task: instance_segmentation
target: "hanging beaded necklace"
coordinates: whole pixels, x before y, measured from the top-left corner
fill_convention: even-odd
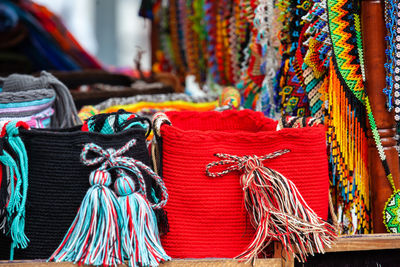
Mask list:
[[[314,5],[302,19],[304,24],[308,23],[310,25],[306,32],[309,37],[303,44],[308,49],[304,57],[304,62],[302,66],[304,79],[304,85],[310,105],[311,116],[323,119],[326,112],[324,102],[326,101],[325,96],[327,93],[328,78],[329,60],[332,55],[332,44],[329,37],[329,31],[327,19],[326,0],[314,1]]]
[[[376,124],[370,104],[369,98],[370,97],[366,96],[365,102],[367,113],[377,150],[385,172],[385,174],[392,188],[393,192],[385,204],[383,212],[383,222],[389,232],[398,233],[400,232],[400,223],[398,220],[398,215],[397,215],[400,210],[400,190],[396,189],[391,171],[390,170],[383,147],[382,143]],[[358,14],[355,14],[355,25],[357,36],[356,34],[360,59],[360,63],[363,80],[365,83],[365,72],[363,56],[361,33],[361,26],[359,16]]]
[[[331,145],[330,150],[331,156],[332,180],[333,188],[336,192],[339,219],[344,225],[343,233],[369,233],[371,228],[368,162],[368,141],[366,133],[366,119],[372,119],[372,113],[368,114],[366,108],[367,99],[364,86],[360,56],[359,52],[362,46],[359,32],[360,28],[352,25],[359,25],[359,19],[357,14],[359,7],[356,3],[350,0],[328,0],[327,4],[329,28],[333,55],[330,61],[329,80],[329,85],[328,89],[329,99],[327,123],[328,127],[328,141]]]
[[[239,61],[240,43],[238,33],[241,21],[240,20],[240,10],[239,1],[237,0],[232,2],[232,12],[231,16],[229,20],[229,40],[231,64],[231,84],[237,83],[240,77]]]
[[[255,17],[253,23],[258,33],[257,34],[256,41],[261,47],[261,54],[262,60],[261,64],[262,72],[265,76],[262,85],[260,94],[261,108],[265,115],[271,117],[275,117],[275,106],[273,94],[274,94],[273,87],[273,81],[276,75],[276,70],[278,67],[278,61],[275,57],[274,49],[272,46],[272,22],[274,18],[274,7],[272,1],[264,0],[260,0],[259,4],[255,10]]]
[[[216,25],[216,9],[217,3],[212,0],[205,0],[204,9],[205,16],[204,18],[207,25],[206,30],[207,28],[207,57],[208,75],[213,82],[220,83],[220,76],[218,68],[216,50],[216,28],[213,26]]]
[[[253,24],[254,22],[255,15],[254,11],[258,5],[258,0],[242,0],[240,4],[241,10],[244,19],[248,26],[248,30],[249,38],[243,51],[244,58],[241,59],[242,65],[241,63],[240,81],[235,85],[241,92],[244,99],[243,104],[244,108],[249,108],[254,109],[258,108],[258,100],[262,82],[264,77],[260,70],[261,56],[261,47],[256,42],[257,31]]]
[[[196,41],[198,48],[198,53],[197,64],[199,69],[200,75],[200,79],[203,83],[206,78],[206,72],[207,68],[206,64],[207,60],[207,47],[206,42],[207,36],[206,27],[204,19],[205,15],[203,7],[205,0],[193,0],[192,6],[193,10],[192,20],[193,22],[193,30],[196,34],[195,35],[197,39]]]
[[[395,48],[396,30],[396,4],[394,0],[386,0],[385,3],[385,19],[387,31],[387,35],[385,39],[387,43],[385,54],[386,54],[387,61],[385,65],[386,73],[386,87],[382,90],[386,96],[387,100],[387,107],[390,112],[393,107],[393,100],[392,102],[394,79],[394,70],[396,62],[395,63],[396,46]]]
[[[169,0],[169,19],[170,35],[173,54],[173,57],[176,68],[179,74],[183,76],[185,73],[185,63],[184,58],[183,58],[181,49],[182,45],[182,39],[180,38],[179,31],[180,28],[179,23],[179,18],[178,13],[179,15],[178,6],[178,0]]]
[[[396,189],[386,158],[370,104],[369,98],[365,91],[364,85],[365,81],[365,76],[363,56],[360,19],[358,13],[359,7],[355,6],[354,8],[343,0],[333,0],[328,2],[328,6],[330,22],[330,27],[334,53],[338,71],[345,83],[347,88],[349,88],[357,99],[365,106],[367,115],[381,162],[388,180],[393,189],[393,193],[386,203],[384,210],[384,223],[388,231],[395,232],[399,232],[400,226],[397,214],[400,209],[400,190]],[[349,53],[342,49],[344,44],[357,49],[358,57],[359,61],[354,64],[354,60]],[[354,28],[348,26],[352,25],[344,19],[343,13],[356,10],[352,17],[354,24]],[[356,38],[350,38],[349,32],[353,32]],[[337,27],[340,25],[345,25],[344,28]],[[343,14],[337,14],[338,10]],[[350,161],[348,165],[352,165]]]
[[[385,39],[387,43],[386,53],[387,61],[385,64],[386,74],[386,87],[383,91],[387,98],[387,108],[390,112],[394,107],[397,136],[400,131],[400,3],[394,0],[385,0],[385,16],[387,35]],[[384,224],[389,232],[400,233],[400,224],[398,215],[400,211],[400,190],[396,188],[384,155],[382,147],[378,148],[380,157],[384,164],[384,168],[393,192],[386,203],[383,213]]]
[[[221,15],[222,21],[222,29],[224,60],[224,70],[225,74],[226,84],[229,85],[233,84],[233,78],[231,60],[232,56],[230,47],[229,42],[229,36],[230,30],[229,25],[230,19],[232,16],[232,10],[233,4],[231,0],[225,0],[220,2],[222,5],[223,3]]]
[[[162,68],[163,69],[170,70],[170,67],[174,66],[175,68],[174,54],[172,47],[171,37],[169,33],[169,8],[167,4],[168,3],[162,2],[160,12],[160,47],[162,55],[165,59],[165,60],[164,64],[161,64]],[[157,59],[159,61],[154,63],[153,67],[161,60]]]
[[[303,27],[301,18],[306,15],[311,6],[309,0],[298,0],[294,1],[280,1],[277,6],[283,11],[282,18],[287,19],[281,32],[281,44],[282,62],[280,70],[277,75],[277,85],[275,90],[279,97],[283,115],[304,116],[308,116],[310,113],[308,101],[302,82],[303,75],[301,67],[298,61],[299,57],[296,57],[296,52],[299,45],[299,40],[302,34],[304,34]]]
[[[385,64],[386,74],[386,87],[382,90],[386,96],[387,100],[387,108],[389,112],[394,108],[395,115],[395,119],[397,131],[398,136],[400,133],[400,3],[394,0],[385,0],[385,19],[386,23],[387,35],[385,39],[387,43],[386,53],[387,61]]]
[[[184,25],[182,26],[184,29],[184,38],[186,58],[188,66],[188,70],[189,74],[191,74],[195,76],[197,82],[201,82],[201,72],[199,64],[201,56],[200,58],[198,41],[199,41],[197,33],[194,30],[194,25],[196,22],[194,15],[194,11],[192,7],[192,1],[180,0],[184,3],[181,3],[181,9],[185,16]]]

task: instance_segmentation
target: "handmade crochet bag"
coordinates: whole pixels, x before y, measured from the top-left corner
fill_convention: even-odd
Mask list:
[[[61,127],[65,128],[81,124],[81,120],[79,119],[73,99],[67,87],[51,74],[43,71],[38,78],[29,75],[13,74],[7,77],[0,77],[0,121],[17,120],[26,122],[30,127],[35,128]]]
[[[50,124],[51,117],[54,113],[53,106],[55,99],[55,92],[51,89],[43,89],[31,90],[23,92],[18,91],[16,92],[10,92],[4,91],[0,92],[0,120],[15,120],[13,119],[24,121],[31,127],[36,128],[47,128]]]
[[[3,154],[13,151],[22,151],[22,145],[26,147],[26,158],[13,156],[16,160],[17,164],[23,166],[23,161],[27,160],[28,171],[17,167],[15,173],[20,169],[26,176],[22,183],[21,192],[27,190],[26,198],[24,230],[11,227],[15,215],[10,211],[6,210],[9,216],[3,226],[8,234],[7,242],[3,239],[0,243],[0,259],[10,259],[10,245],[15,253],[13,259],[48,259],[53,253],[53,260],[62,261],[69,261],[100,265],[112,265],[114,259],[109,262],[105,260],[82,259],[91,253],[85,252],[85,248],[76,250],[84,253],[82,257],[66,258],[55,253],[58,246],[60,251],[67,241],[63,237],[77,224],[74,220],[84,208],[85,194],[95,187],[105,191],[111,188],[108,192],[115,201],[118,193],[118,204],[111,205],[124,206],[123,201],[119,202],[125,196],[143,189],[140,196],[134,199],[144,203],[133,202],[140,208],[146,208],[147,198],[151,206],[160,205],[160,201],[154,191],[154,181],[149,167],[150,163],[148,150],[146,144],[146,134],[149,130],[145,119],[129,113],[120,112],[109,114],[104,114],[92,117],[81,127],[58,130],[28,129],[11,125],[3,128],[3,136],[8,135],[20,137],[20,147],[4,147]],[[118,180],[114,173],[121,173],[122,185],[130,185],[130,192],[127,188],[121,189],[116,183],[115,188],[116,194],[112,192],[111,180],[106,181],[107,187],[97,186],[97,176],[92,174],[100,170],[99,166],[106,166],[100,173],[112,175],[112,182]],[[150,217],[149,219],[140,219],[155,229],[144,227],[154,232],[153,241],[157,244],[158,233],[157,228],[157,222],[149,222],[153,217],[149,216],[152,211],[141,211],[139,213]],[[7,166],[13,165],[0,157],[3,169]],[[99,227],[103,222],[99,217],[93,229],[100,232],[95,226]],[[2,198],[6,192],[3,182],[1,189]],[[90,201],[101,200],[101,193]],[[8,197],[6,208],[10,204],[12,197]],[[156,260],[167,259],[166,255]],[[128,161],[124,166],[120,160]],[[107,258],[114,256],[104,253]],[[147,236],[143,237],[148,243]],[[7,167],[9,172],[13,168]],[[94,215],[90,218],[94,221]],[[22,202],[20,207],[25,206]],[[125,243],[124,248],[129,246]],[[141,247],[144,252],[146,248]]]
[[[276,132],[277,122],[266,117],[261,113],[248,110],[238,111],[229,110],[221,112],[171,112],[155,114],[153,121],[162,160],[160,169],[169,193],[169,201],[165,208],[168,214],[169,232],[162,237],[162,243],[167,253],[173,258],[230,258],[238,256],[243,259],[255,258],[271,240],[279,240],[287,250],[298,249],[301,259],[311,251],[323,251],[324,246],[329,245],[334,237],[334,229],[324,221],[328,215],[328,192],[329,184],[325,134],[324,127],[309,127],[298,129],[283,129]]]

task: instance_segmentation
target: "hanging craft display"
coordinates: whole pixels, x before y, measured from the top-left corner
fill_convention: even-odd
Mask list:
[[[311,116],[323,119],[327,112],[326,104],[327,104],[328,77],[330,60],[332,56],[332,45],[329,34],[328,17],[326,10],[326,0],[314,1],[314,4],[303,18],[303,21],[308,27],[305,32],[306,39],[300,49],[306,49],[303,65],[302,65],[304,81],[304,85],[307,95],[310,107]]]
[[[397,25],[397,6],[395,1],[387,0],[389,1],[384,1],[385,5],[385,19],[387,32],[386,41],[386,49],[385,53],[387,58],[387,61],[385,65],[386,73],[386,86],[383,90],[383,92],[386,96],[387,100],[386,104],[389,112],[393,109],[393,93],[394,85],[399,82],[394,80],[396,75],[397,77],[400,73],[395,71],[396,66],[398,65],[396,61],[397,57],[396,52],[396,42],[397,31],[396,33]]]
[[[192,73],[201,84],[206,84],[213,90],[218,90],[219,86],[234,86],[241,90],[242,104],[245,108],[260,109],[263,105],[266,114],[273,116],[276,110],[273,94],[273,87],[276,71],[279,66],[277,47],[276,34],[274,30],[279,27],[273,27],[273,18],[277,16],[272,3],[249,0],[222,1],[202,0],[185,1],[177,0],[170,0],[161,2],[162,6],[158,14],[161,22],[160,48],[165,56],[170,62],[165,64],[172,65],[177,73],[182,77]],[[267,99],[262,100],[260,96],[261,91],[268,92]],[[162,69],[161,62],[156,62],[157,66]]]
[[[399,194],[394,185],[393,177],[388,165],[383,147],[370,104],[368,96],[365,92],[363,85],[365,77],[362,46],[361,33],[361,26],[358,12],[353,17],[354,20],[355,38],[348,38],[347,43],[355,43],[359,57],[358,61],[360,68],[351,65],[351,54],[345,55],[343,47],[339,43],[344,36],[339,36],[340,31],[337,27],[341,21],[339,17],[333,16],[334,20],[330,25],[331,29],[332,38],[334,51],[335,55],[341,55],[334,58],[338,61],[339,70],[346,83],[358,100],[364,105],[378,153],[387,178],[394,192],[387,202],[384,209],[384,223],[386,226],[388,231],[396,232],[399,225],[397,218],[393,216],[395,211],[398,210],[398,205],[397,201]],[[350,12],[353,7],[350,5],[344,5],[340,3],[336,5],[330,5],[328,1],[328,6],[332,15],[338,10],[344,12],[344,10]]]
[[[282,62],[276,80],[276,85],[274,90],[275,102],[283,115],[307,116],[311,115],[323,121],[327,128],[327,137],[329,141],[329,157],[331,168],[331,190],[343,234],[369,233],[371,229],[369,183],[369,176],[367,168],[367,148],[366,125],[368,115],[366,111],[366,98],[363,81],[361,32],[358,14],[359,10],[358,3],[348,0],[289,1],[281,0],[276,3],[276,8],[280,10],[279,19],[282,25],[279,35],[281,44],[279,50],[282,56]]]
[[[309,104],[304,86],[304,82],[302,65],[304,54],[303,56],[304,49],[301,49],[304,41],[305,30],[307,29],[308,25],[303,23],[302,18],[310,8],[310,1],[306,0],[297,0],[295,1],[281,1],[280,8],[286,8],[281,16],[286,20],[284,23],[284,27],[281,31],[281,46],[280,50],[282,58],[280,69],[276,78],[277,82],[275,90],[275,94],[278,94],[280,99],[280,106],[284,115],[301,116],[310,116]]]
[[[312,116],[322,121],[327,128],[331,182],[331,192],[343,234],[371,233],[371,212],[368,165],[367,120],[371,126],[378,152],[382,147],[364,86],[363,51],[360,17],[360,2],[350,0],[297,0],[293,1],[279,0],[275,2],[246,0],[238,0],[228,4],[224,1],[219,2],[203,0],[195,3],[203,4],[205,19],[204,26],[206,38],[208,79],[216,83],[227,83],[234,81],[241,94],[241,106],[246,108],[261,109],[268,115]],[[396,122],[400,122],[400,95],[399,39],[398,37],[399,11],[398,3],[387,0],[385,9],[386,25],[388,30],[387,69],[387,86],[384,91],[388,98],[388,108],[394,108]],[[384,152],[379,153],[389,181],[391,177],[386,161]],[[274,43],[273,35],[274,28],[279,29],[279,44]],[[276,61],[274,55],[277,48],[282,61]],[[240,75],[230,75],[233,70],[238,70]],[[229,41],[227,47],[223,41],[227,35]],[[235,39],[231,32],[238,32]],[[240,14],[235,13],[239,6]],[[273,79],[271,73],[277,73]],[[220,25],[228,25],[227,29]],[[278,22],[278,27],[272,24]]]
[[[284,24],[281,33],[281,40],[282,66],[278,75],[278,83],[275,94],[279,94],[283,114],[289,114],[297,109],[297,115],[311,115],[322,120],[327,126],[327,134],[330,146],[331,182],[331,189],[339,219],[342,233],[350,234],[359,233],[369,233],[371,228],[369,193],[369,176],[367,168],[367,147],[366,124],[367,120],[373,120],[372,112],[367,110],[367,97],[365,93],[363,77],[361,32],[359,17],[359,4],[353,1],[339,0],[317,0],[312,3],[308,1],[289,2],[281,0],[278,5],[282,12],[280,18]],[[304,93],[303,98],[309,106],[304,109],[298,105],[300,98],[296,96],[299,92]]]

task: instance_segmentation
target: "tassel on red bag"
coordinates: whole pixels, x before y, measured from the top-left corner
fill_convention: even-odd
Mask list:
[[[207,165],[206,170],[207,175],[211,177],[219,177],[233,171],[242,171],[240,178],[240,183],[244,193],[244,199],[247,212],[250,214],[252,224],[257,231],[252,241],[245,251],[236,258],[238,258],[249,261],[257,257],[260,252],[274,240],[280,241],[286,251],[294,252],[299,254],[294,254],[300,261],[304,262],[307,255],[316,253],[323,253],[326,246],[330,247],[336,236],[334,227],[324,221],[307,205],[294,183],[276,171],[264,166],[262,162],[268,159],[275,158],[291,151],[287,149],[274,152],[261,157],[255,156],[244,156],[240,157],[226,154],[215,154],[221,161],[211,163]],[[219,172],[211,172],[210,168],[221,165],[231,165],[224,170]]]

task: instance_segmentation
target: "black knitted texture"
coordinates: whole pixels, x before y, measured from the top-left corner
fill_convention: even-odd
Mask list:
[[[145,131],[141,129],[131,129],[120,133],[109,135],[79,131],[79,128],[65,130],[56,131],[40,129],[22,130],[20,135],[24,142],[28,153],[29,167],[29,180],[28,195],[26,207],[26,223],[25,232],[30,241],[27,250],[15,249],[15,259],[47,259],[59,245],[74,219],[78,209],[89,187],[89,176],[90,172],[100,166],[88,167],[80,163],[80,154],[84,144],[92,142],[97,144],[105,149],[111,147],[117,149],[121,147],[134,137],[138,143],[124,155],[130,156],[150,166],[150,158],[145,142]],[[9,260],[10,240],[0,234],[0,260]],[[147,195],[150,200],[150,189],[153,179],[146,174],[144,176],[148,191]],[[111,173],[114,180],[116,173]]]

